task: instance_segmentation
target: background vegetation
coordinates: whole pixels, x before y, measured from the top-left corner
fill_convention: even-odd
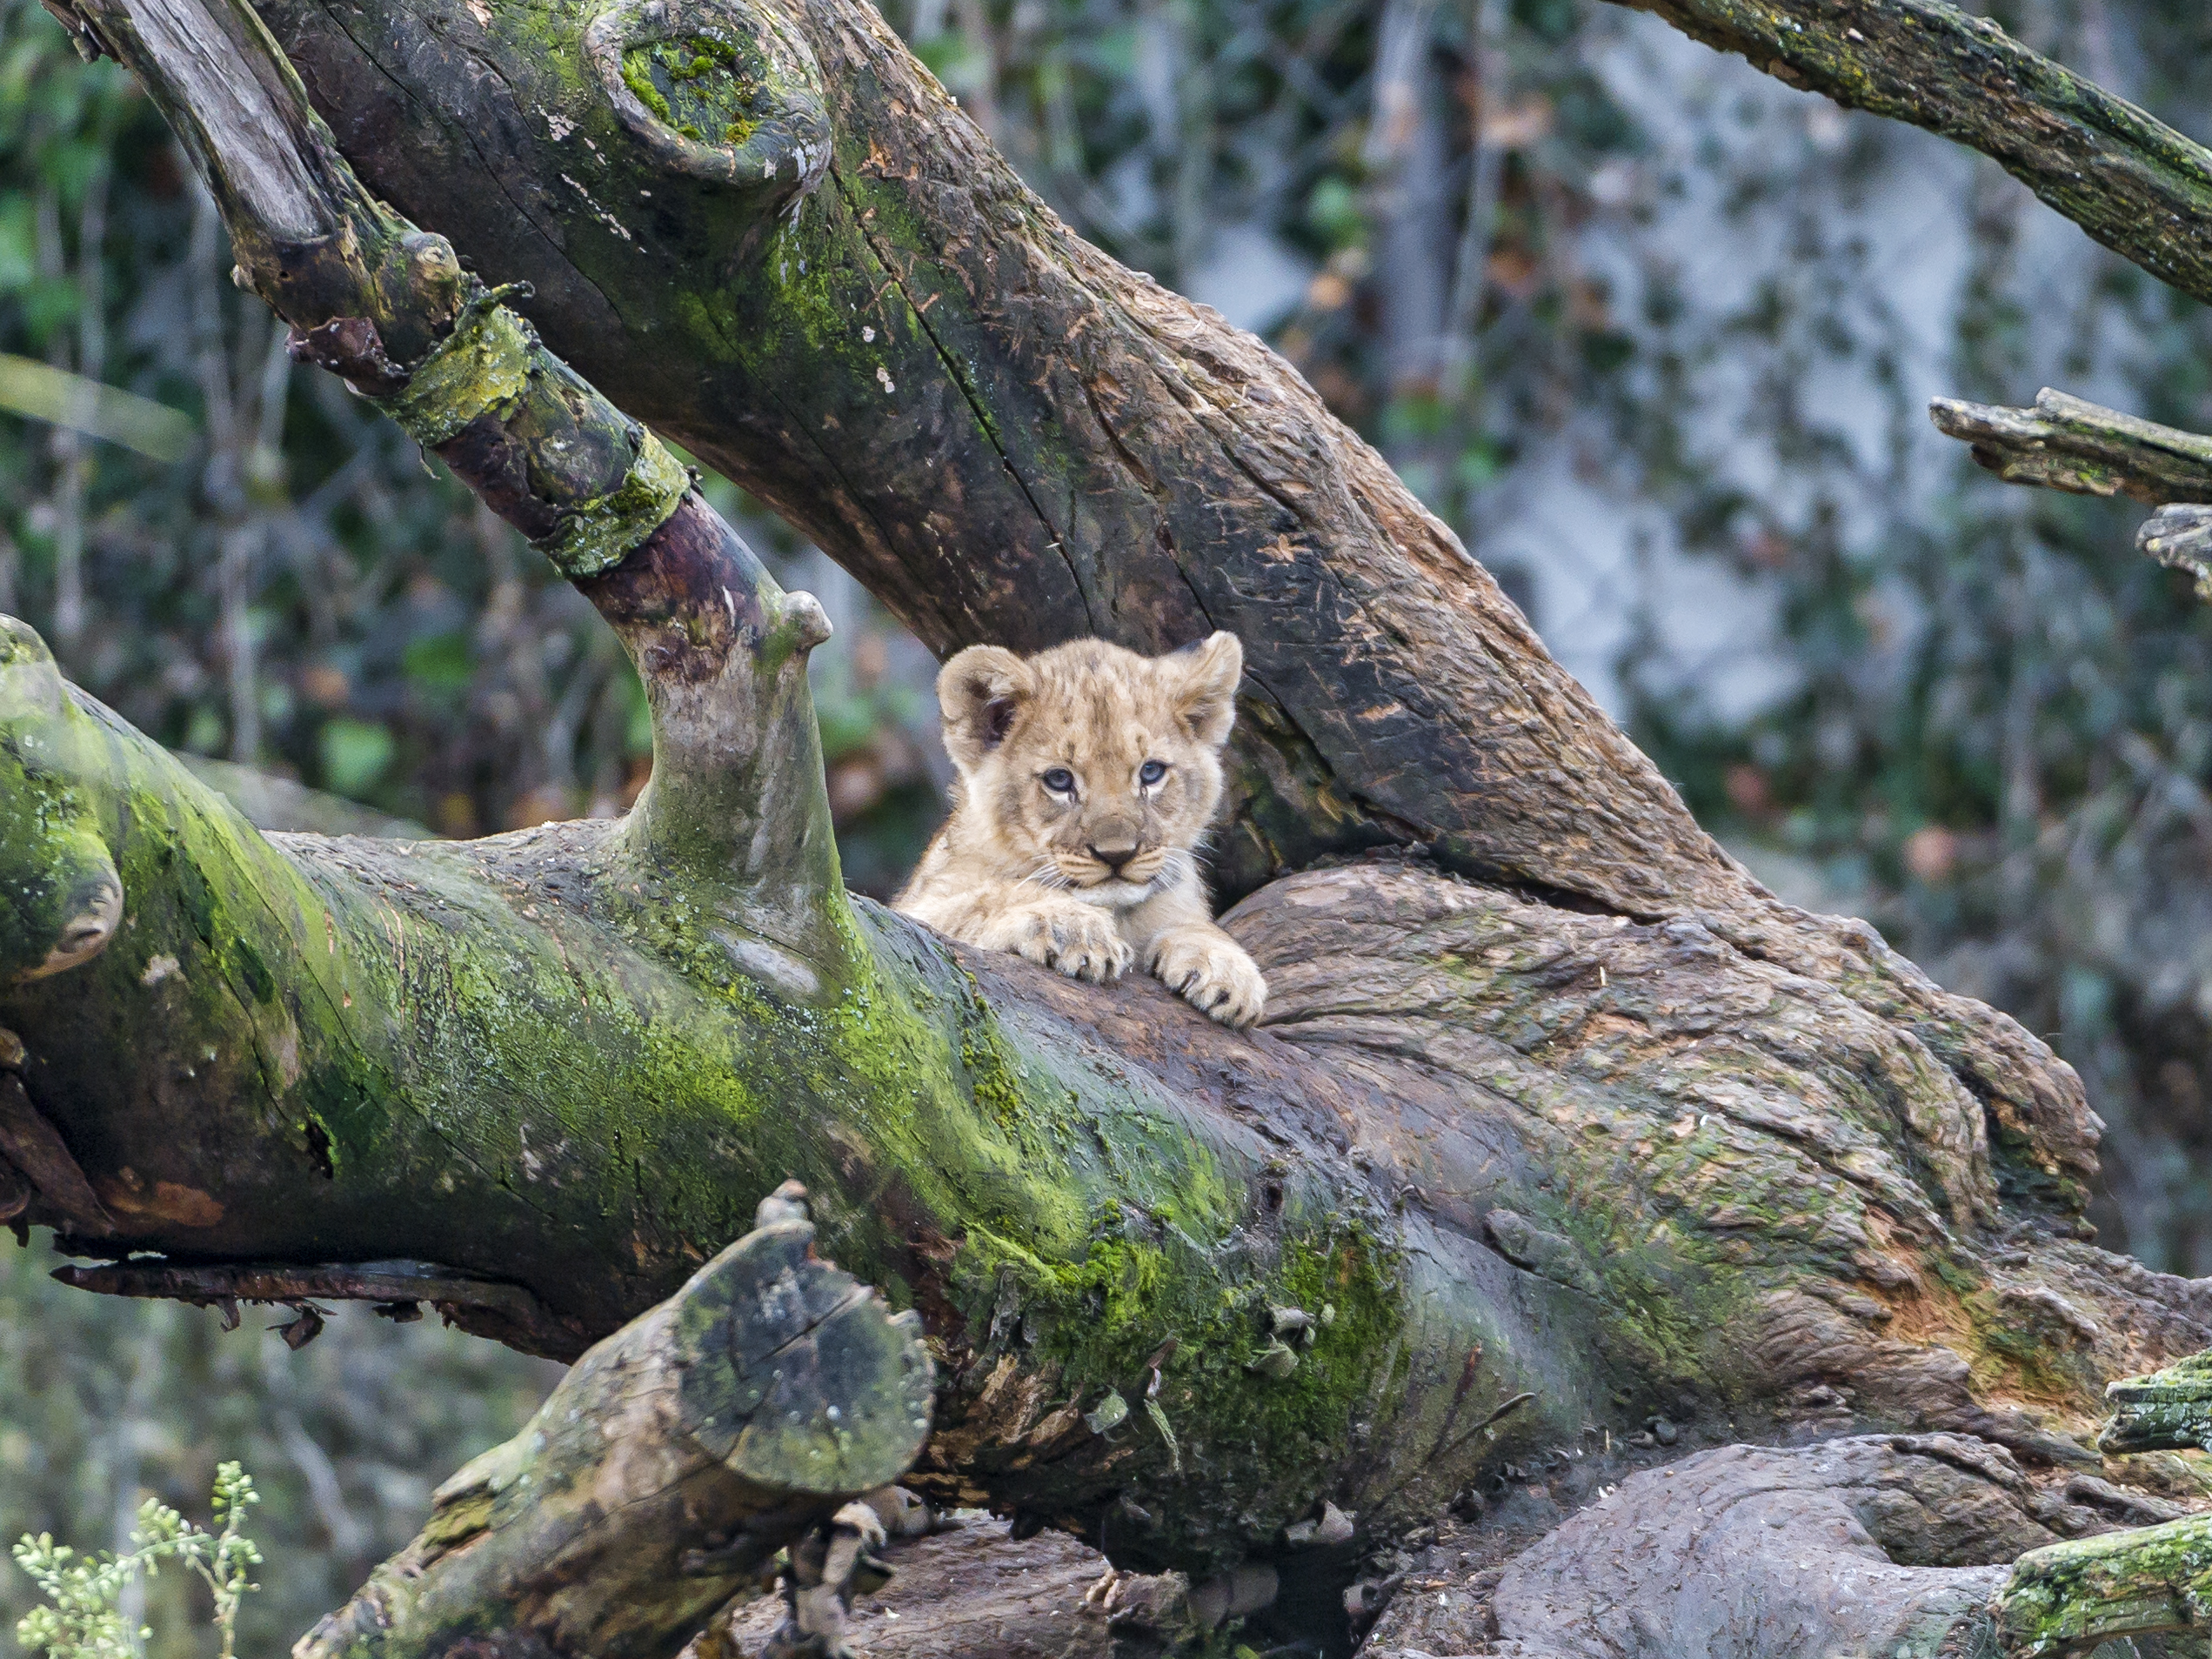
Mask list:
[[[1788,897],[1867,915],[1940,978],[2011,1010],[2074,1061],[2110,1127],[2103,1238],[2162,1268],[2212,1274],[2212,614],[2131,549],[2132,514],[1984,479],[1924,421],[1933,392],[2019,403],[2050,383],[2178,425],[2212,431],[2212,335],[2200,310],[2089,244],[1995,170],[1924,135],[1843,113],[1593,0],[892,0],[887,15],[1081,233],[1272,338],[1500,574],[1552,646],[1679,779],[1697,811]],[[643,782],[647,757],[637,686],[607,632],[537,558],[331,380],[292,371],[265,314],[230,287],[223,237],[153,117],[110,65],[81,66],[32,0],[0,0],[0,404],[34,406],[22,359],[128,391],[186,417],[185,438],[143,411],[114,417],[144,452],[0,413],[0,605],[43,630],[73,678],[173,746],[285,774],[453,835],[621,808]],[[518,1423],[546,1384],[546,1368],[438,1330],[345,1315],[302,1353],[197,1310],[110,1303],[51,1288],[37,1248],[0,1254],[0,1529],[108,1542],[147,1490],[197,1514],[217,1459],[241,1457],[269,1497],[256,1529],[275,1558],[247,1612],[242,1652],[272,1655],[412,1529],[438,1478]],[[847,874],[872,893],[894,888],[933,820],[940,782],[923,652],[820,556],[717,486],[787,580],[822,593],[840,628],[815,669]],[[1988,8],[2009,28],[2201,137],[2212,135],[2212,19],[2195,0],[2027,0]],[[0,1616],[29,1604],[29,1582],[0,1570]],[[155,1646],[182,1654],[197,1638],[166,1616]]]

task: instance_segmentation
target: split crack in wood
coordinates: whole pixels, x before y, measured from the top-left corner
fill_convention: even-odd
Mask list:
[[[55,1279],[73,1288],[124,1297],[171,1300],[223,1309],[226,1329],[237,1327],[239,1303],[308,1308],[316,1300],[368,1301],[386,1316],[406,1322],[427,1302],[450,1322],[475,1334],[524,1341],[530,1350],[559,1360],[572,1359],[586,1347],[581,1329],[553,1314],[529,1288],[415,1261],[388,1261],[349,1264],[214,1263],[133,1260],[97,1267],[63,1267],[54,1271]],[[291,1345],[303,1346],[321,1327],[318,1314]]]

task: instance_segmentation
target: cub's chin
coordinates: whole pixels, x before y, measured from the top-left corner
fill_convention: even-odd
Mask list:
[[[1158,882],[1133,882],[1113,878],[1093,886],[1068,889],[1068,895],[1084,903],[1111,909],[1131,908],[1153,897],[1158,890]]]

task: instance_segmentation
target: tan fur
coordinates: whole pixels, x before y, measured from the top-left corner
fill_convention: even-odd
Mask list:
[[[1095,639],[1072,642],[1025,659],[999,646],[969,647],[948,661],[938,679],[946,746],[958,771],[950,816],[892,906],[957,940],[986,948],[1011,950],[1073,977],[1108,983],[1137,962],[1214,1018],[1240,1027],[1260,1017],[1266,984],[1249,956],[1216,925],[1195,853],[1222,795],[1220,753],[1232,727],[1243,652],[1236,637],[1219,632],[1195,647],[1153,659]],[[1165,767],[1156,782],[1143,781],[1147,762]]]

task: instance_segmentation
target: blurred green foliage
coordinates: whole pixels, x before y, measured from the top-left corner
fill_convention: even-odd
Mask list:
[[[93,1296],[52,1283],[46,1272],[58,1261],[42,1244],[23,1250],[0,1244],[0,1540],[47,1533],[82,1551],[129,1549],[142,1502],[152,1497],[203,1527],[221,1528],[209,1501],[219,1463],[237,1460],[252,1470],[261,1499],[252,1529],[271,1559],[238,1613],[239,1653],[273,1659],[323,1615],[341,1604],[374,1565],[411,1539],[428,1511],[431,1490],[464,1460],[519,1431],[559,1370],[425,1321],[394,1327],[358,1305],[337,1308],[319,1338],[295,1354],[268,1329],[285,1311],[244,1308],[242,1328],[226,1333],[217,1311]],[[197,1578],[173,1571],[144,1582],[123,1602],[127,1616],[153,1628],[148,1659],[207,1659],[211,1599]],[[0,1565],[0,1626],[9,1630],[43,1600],[30,1579],[13,1565]]]
[[[193,1575],[209,1593],[218,1659],[234,1659],[238,1613],[245,1595],[257,1589],[251,1571],[265,1559],[244,1529],[250,1509],[262,1502],[250,1477],[234,1460],[218,1465],[211,1501],[213,1530],[202,1527],[172,1507],[150,1497],[140,1503],[126,1550],[80,1550],[46,1534],[25,1535],[11,1549],[12,1558],[48,1601],[19,1621],[17,1635],[23,1645],[53,1659],[137,1659],[153,1631],[142,1622],[144,1589],[165,1562]]]

